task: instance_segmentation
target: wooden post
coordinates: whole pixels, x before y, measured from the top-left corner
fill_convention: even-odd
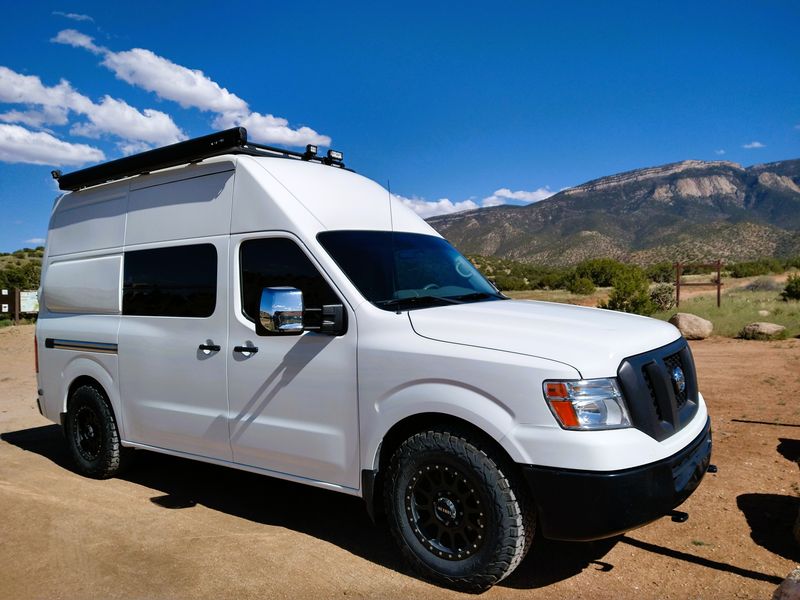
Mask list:
[[[19,326],[20,316],[20,288],[14,288],[12,294],[14,305],[13,313],[14,315],[14,324]]]
[[[676,307],[680,307],[680,293],[682,273],[682,265],[680,261],[675,264],[676,272]]]
[[[721,260],[716,260],[717,274],[717,307],[719,308],[721,304],[721,285],[722,287],[721,278]]]

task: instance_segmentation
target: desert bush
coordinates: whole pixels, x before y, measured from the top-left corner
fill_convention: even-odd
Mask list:
[[[31,262],[20,265],[10,265],[0,270],[0,287],[5,288],[38,289],[41,272],[41,265]]]
[[[785,301],[794,300],[800,300],[800,275],[790,275],[781,296]]]
[[[652,288],[649,293],[651,301],[657,311],[664,311],[672,309],[676,303],[674,285],[667,283],[661,283]]]
[[[496,286],[501,290],[508,291],[528,289],[528,286],[523,278],[504,274],[497,274],[493,279]]]
[[[673,281],[675,277],[675,269],[671,262],[663,262],[648,266],[646,272],[648,278],[655,283],[665,283]]]
[[[759,259],[761,260],[736,263],[729,266],[731,276],[735,278],[749,277],[761,275],[766,275],[772,273],[782,273],[784,270],[784,264],[781,260],[774,258]]]
[[[566,289],[573,294],[586,295],[594,294],[596,288],[592,280],[586,277],[577,277],[568,282]]]
[[[578,278],[589,278],[597,287],[607,287],[613,285],[613,281],[614,277],[626,269],[626,265],[610,258],[587,259],[575,266],[575,273]]]
[[[598,305],[602,308],[643,315],[649,315],[655,312],[656,308],[649,295],[649,281],[643,269],[634,265],[629,265],[620,271],[614,278],[612,282],[613,288],[607,302],[602,302]]]
[[[783,289],[783,287],[780,283],[769,277],[760,277],[745,286],[745,290],[752,291],[776,292]]]

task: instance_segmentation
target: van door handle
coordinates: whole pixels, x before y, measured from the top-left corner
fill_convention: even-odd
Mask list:
[[[200,344],[198,347],[199,350],[204,351],[218,352],[221,350],[221,346],[216,344]]]
[[[258,352],[258,347],[252,346],[235,346],[233,350],[234,352],[243,353],[247,353],[254,354]]]

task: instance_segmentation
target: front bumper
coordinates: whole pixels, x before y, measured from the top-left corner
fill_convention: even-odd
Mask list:
[[[687,499],[700,483],[710,463],[712,442],[709,418],[702,431],[690,444],[670,457],[644,466],[609,472],[585,471],[528,465],[521,466],[538,508],[539,525],[545,537],[560,540],[590,540],[611,537],[660,518]]]

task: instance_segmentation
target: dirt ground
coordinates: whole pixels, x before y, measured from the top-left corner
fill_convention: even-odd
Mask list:
[[[0,598],[18,599],[97,598],[378,598],[453,598],[466,596],[428,584],[409,573],[382,528],[371,524],[359,499],[233,470],[142,452],[137,467],[120,479],[96,482],[73,473],[58,427],[41,418],[36,409],[32,326],[19,326],[0,331]],[[584,544],[537,541],[534,550],[512,576],[482,596],[488,599],[513,598],[767,598],[800,558],[790,530],[799,507],[798,462],[800,455],[800,340],[760,342],[716,338],[692,344],[702,389],[713,420],[715,476],[710,474],[682,508],[691,516],[684,524],[666,518],[613,540]]]

